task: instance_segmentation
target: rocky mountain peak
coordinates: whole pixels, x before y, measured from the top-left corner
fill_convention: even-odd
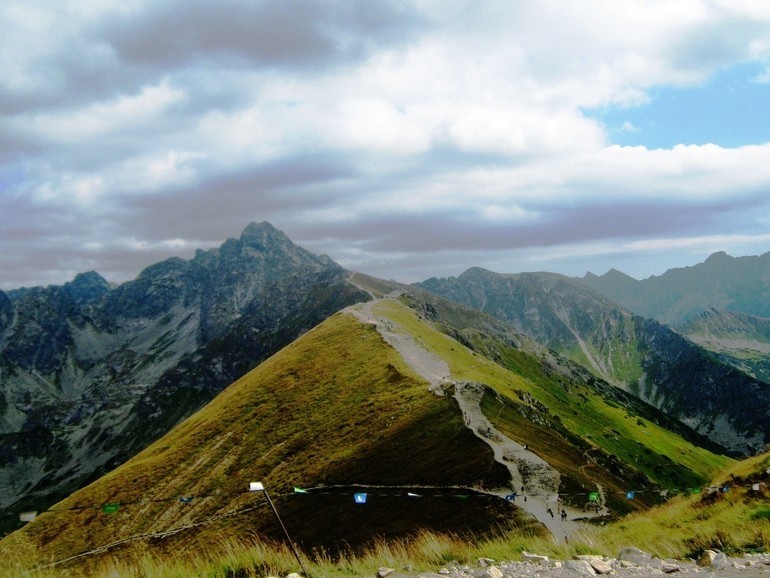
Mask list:
[[[724,251],[719,251],[714,253],[707,258],[706,263],[711,263],[729,260],[733,259]]]
[[[72,281],[64,285],[65,292],[79,305],[80,305],[101,297],[112,289],[110,285],[101,275],[93,271],[77,274]]]
[[[264,221],[260,223],[251,222],[243,231],[240,237],[240,241],[245,244],[256,248],[265,247],[272,245],[292,245],[291,241],[284,233],[277,229],[269,223]]]

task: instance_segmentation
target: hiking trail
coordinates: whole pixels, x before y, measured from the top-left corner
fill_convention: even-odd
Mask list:
[[[437,395],[442,395],[454,385],[454,396],[463,414],[465,425],[493,450],[495,460],[507,468],[511,477],[511,487],[481,491],[503,498],[516,492],[515,505],[527,512],[544,525],[558,542],[566,542],[581,526],[573,519],[600,516],[607,513],[603,505],[598,512],[587,513],[583,510],[563,506],[558,500],[560,473],[530,449],[512,440],[497,430],[483,413],[480,404],[486,387],[481,383],[452,381],[450,367],[446,361],[433,354],[408,335],[395,332],[393,321],[375,314],[372,306],[377,301],[353,305],[345,310],[363,322],[374,324],[385,341],[394,348],[411,368],[429,383],[429,390]],[[568,515],[564,521],[559,514],[563,508]],[[603,489],[597,484],[600,493],[603,498]]]

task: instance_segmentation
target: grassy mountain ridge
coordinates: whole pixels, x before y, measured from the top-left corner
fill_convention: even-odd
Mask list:
[[[346,315],[336,315],[260,366],[219,395],[215,401],[121,467],[56,506],[60,509],[139,501],[109,517],[94,509],[45,514],[23,529],[44,555],[58,558],[114,541],[118,537],[167,530],[171,518],[178,525],[246,507],[258,498],[243,491],[250,481],[260,480],[277,493],[287,492],[295,485],[382,483],[417,485],[499,483],[502,475],[488,451],[464,426],[451,398],[436,398],[414,374],[388,350],[374,329]],[[255,514],[229,519],[204,529],[195,541],[184,537],[188,548],[212,539],[258,531],[279,537],[271,514],[263,507]],[[325,544],[348,537],[338,516],[327,516],[304,509],[291,513],[296,497],[280,504],[299,541],[306,527],[311,537],[329,533]],[[188,504],[141,501],[146,498],[185,496],[189,495],[211,496]],[[500,523],[499,514],[492,513],[487,527]],[[402,436],[414,443],[391,447]],[[484,530],[471,519],[464,519],[469,528]]]
[[[160,550],[196,549],[229,537],[257,534],[280,538],[279,530],[258,495],[244,492],[250,481],[263,481],[273,493],[293,537],[307,549],[332,546],[342,540],[354,546],[378,535],[410,535],[422,527],[469,532],[481,537],[505,526],[532,535],[543,530],[506,501],[488,498],[408,501],[401,497],[374,499],[364,510],[353,504],[350,492],[333,496],[292,494],[292,486],[470,486],[504,489],[509,482],[507,470],[495,461],[488,446],[466,427],[454,397],[430,394],[426,381],[407,364],[374,327],[346,314],[335,314],[224,390],[216,399],[124,465],[58,504],[58,512],[47,512],[18,532],[35,547],[39,559],[57,559],[132,536],[159,532],[205,520],[209,523],[151,542]],[[663,429],[634,408],[601,396],[602,384],[584,382],[569,364],[560,372],[553,360],[535,355],[492,333],[476,352],[450,336],[460,330],[472,346],[476,328],[498,322],[468,308],[454,328],[439,323],[440,308],[418,297],[406,295],[399,300],[384,299],[371,306],[390,326],[448,364],[452,383],[471,382],[482,384],[487,392],[482,408],[501,431],[533,448],[543,459],[564,469],[562,492],[573,495],[603,484],[616,513],[654,503],[654,487],[701,483],[732,462]],[[631,503],[620,495],[628,487],[651,490]],[[101,503],[124,503],[113,515],[98,511]],[[187,504],[177,501],[179,496],[199,496]],[[496,360],[483,354],[496,350]]]
[[[472,349],[457,347],[456,341],[437,329],[427,333],[409,308],[390,312],[388,317],[399,321],[403,330],[418,336],[432,351],[448,361],[454,379],[484,383],[498,402],[514,408],[515,412],[530,417],[527,422],[542,421],[553,431],[571,433],[574,437],[589,440],[586,447],[623,457],[622,462],[644,468],[646,460],[630,446],[642,448],[641,453],[652,454],[656,444],[661,455],[680,455],[679,464],[691,468],[694,474],[690,481],[706,480],[715,462],[729,462],[695,446],[649,420],[662,417],[651,407],[643,404],[584,374],[576,373],[574,366],[568,366],[560,374],[558,365],[551,365],[545,357],[536,357],[509,344],[494,343],[499,357],[494,360],[479,355]],[[526,431],[519,431],[517,435],[524,441],[535,438],[531,443],[537,446],[537,437]],[[651,468],[644,473],[653,481],[662,481],[661,472],[654,472]],[[380,302],[379,307],[393,306],[390,300]]]

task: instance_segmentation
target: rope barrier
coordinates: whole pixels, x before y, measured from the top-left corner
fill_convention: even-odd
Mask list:
[[[361,484],[351,484],[334,486],[319,486],[307,488],[295,487],[291,491],[279,492],[277,496],[325,495],[350,496],[352,488],[368,492],[353,492],[354,502],[358,504],[365,504],[369,496],[384,497],[431,498],[444,498],[467,499],[472,497],[481,498],[503,498],[509,501],[514,501],[518,493],[514,492],[503,496],[496,494],[484,493],[481,489],[458,486],[396,486]],[[217,520],[242,514],[259,509],[260,504],[219,514],[194,522],[162,531],[135,535],[63,558],[59,560],[27,570],[24,574],[52,568],[78,559],[107,552],[112,549],[126,544],[149,539],[166,538],[175,534],[211,523]],[[187,505],[197,499],[213,497],[223,497],[265,490],[260,483],[252,483],[249,490],[182,496],[171,498],[144,498],[121,503],[117,501],[99,505],[64,508],[53,508],[39,512],[21,512],[20,517],[27,515],[28,519],[23,521],[33,521],[38,514],[49,513],[83,511],[91,509],[113,514],[123,507],[144,503],[180,502]],[[705,490],[710,493],[719,492],[725,493],[734,488],[750,488],[754,491],[760,491],[766,483],[754,483],[750,484],[733,484],[718,486],[706,486],[681,489],[635,490],[614,493],[623,494],[629,499],[634,499],[638,493],[657,493],[662,496],[681,493],[683,490],[689,494],[698,494]],[[590,500],[597,492],[577,492],[573,493],[526,494],[530,497],[537,498],[545,497],[551,501],[558,501],[562,498],[578,496],[588,496]],[[435,490],[454,490],[456,493],[429,493]],[[383,490],[398,490],[396,493]]]
[[[598,492],[593,491],[562,493],[546,493],[510,492],[506,494],[491,493],[479,488],[456,486],[434,486],[418,485],[410,486],[400,485],[396,486],[363,484],[346,484],[348,485],[320,486],[306,488],[294,487],[292,491],[279,492],[274,494],[281,497],[306,494],[325,495],[350,495],[354,496],[365,493],[351,489],[368,490],[365,496],[423,498],[453,498],[457,499],[480,498],[502,498],[512,502],[519,496],[526,496],[534,498],[544,498],[548,501],[559,501],[566,499],[585,496],[591,501],[598,501]],[[187,495],[164,498],[141,498],[125,501],[116,498],[106,503],[64,508],[54,507],[45,510],[17,512],[2,512],[3,516],[19,516],[20,521],[28,522],[43,514],[73,512],[89,510],[100,510],[106,514],[113,514],[126,507],[151,503],[161,503],[178,502],[184,504],[190,504],[201,499],[217,497],[223,498],[240,494],[249,493],[249,489],[235,491]],[[631,490],[610,492],[617,495],[622,495],[631,500],[642,494],[657,494],[662,497],[685,494],[692,495],[703,493],[728,492],[733,488],[750,488],[754,491],[760,491],[765,482],[746,484],[727,484],[719,486],[700,486],[684,488]],[[442,493],[431,493],[436,490],[450,490]],[[420,495],[417,491],[427,492]]]

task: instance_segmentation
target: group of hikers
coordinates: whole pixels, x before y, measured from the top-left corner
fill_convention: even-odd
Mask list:
[[[563,522],[567,519],[567,515],[566,510],[562,509],[560,509],[560,517]],[[555,517],[553,510],[549,507],[546,512],[553,518]]]

